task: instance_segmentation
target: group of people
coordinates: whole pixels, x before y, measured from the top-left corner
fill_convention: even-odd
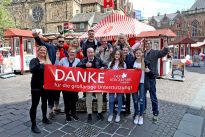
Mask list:
[[[34,133],[39,133],[41,132],[36,123],[36,112],[40,97],[42,102],[42,109],[43,117],[42,122],[46,124],[51,124],[49,119],[55,116],[55,112],[60,112],[59,103],[60,93],[62,92],[64,101],[64,106],[66,117],[66,121],[77,120],[79,119],[76,113],[76,103],[78,99],[78,93],[70,91],[59,91],[50,90],[46,91],[43,86],[44,82],[44,64],[60,65],[66,67],[96,68],[103,69],[111,69],[115,70],[122,69],[141,69],[142,71],[138,92],[130,94],[116,93],[94,93],[97,98],[97,118],[103,121],[104,117],[102,111],[103,101],[108,100],[109,103],[108,122],[112,121],[114,116],[114,112],[115,95],[117,100],[117,114],[115,118],[115,122],[120,122],[121,118],[120,116],[124,98],[126,101],[126,113],[130,115],[130,99],[132,94],[134,106],[134,123],[141,125],[143,124],[143,114],[147,106],[146,95],[147,90],[149,90],[152,106],[153,116],[153,120],[156,121],[159,113],[158,106],[158,102],[156,92],[156,79],[158,76],[158,59],[167,55],[168,51],[166,38],[164,39],[165,47],[161,50],[153,50],[151,41],[143,40],[141,46],[139,46],[130,47],[126,37],[124,34],[119,34],[118,38],[113,45],[109,43],[105,37],[102,37],[99,42],[94,36],[94,30],[88,30],[88,38],[79,42],[79,39],[74,39],[69,46],[65,43],[64,37],[60,36],[57,38],[58,44],[47,43],[40,38],[36,32],[32,33],[38,45],[37,57],[31,60],[30,65],[30,72],[32,73],[31,84],[32,103],[30,111],[30,116],[32,124],[31,129]],[[86,105],[88,117],[87,118],[88,122],[92,121],[92,105],[93,93],[87,92],[83,95],[86,99]],[[49,118],[47,116],[47,104],[49,109]]]

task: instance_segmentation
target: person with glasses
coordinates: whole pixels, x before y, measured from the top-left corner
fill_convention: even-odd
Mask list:
[[[56,45],[51,43],[48,43],[44,41],[39,37],[39,33],[38,33],[35,31],[33,31],[32,34],[34,37],[34,38],[38,45],[43,45],[47,48],[49,57],[51,61],[52,64],[55,64],[56,58],[56,54],[58,51],[60,55],[59,59],[61,59],[68,56],[68,53],[67,53],[69,46],[66,44],[65,43],[64,37],[60,35],[57,37],[57,41],[58,41]],[[60,92],[62,91],[57,91],[49,90],[48,100],[49,112],[49,118],[53,118],[54,116],[54,112],[58,113],[61,112],[61,108],[60,110],[59,106]]]

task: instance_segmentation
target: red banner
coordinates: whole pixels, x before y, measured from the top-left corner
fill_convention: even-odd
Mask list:
[[[127,69],[114,70],[110,69],[103,69],[105,70],[86,68],[87,69],[79,68],[71,68],[60,66],[49,65],[45,65],[44,82],[44,87],[45,89],[58,90],[68,91],[85,92],[99,92],[120,93],[132,93],[137,91],[140,80],[141,74],[141,70]]]

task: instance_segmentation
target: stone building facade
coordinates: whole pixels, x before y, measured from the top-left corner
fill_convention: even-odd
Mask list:
[[[149,25],[151,25],[155,27],[157,29],[165,28],[169,28],[174,32],[176,33],[178,37],[189,37],[196,41],[203,41],[205,38],[205,4],[204,0],[197,0],[192,6],[189,10],[181,12],[182,13],[178,12],[170,14],[160,15],[149,18]]]
[[[55,33],[60,31],[64,29],[65,24],[69,22],[75,15],[81,13],[100,12],[104,12],[103,3],[104,0],[12,0],[12,3],[7,7],[14,19],[16,27],[18,28],[25,29],[36,29],[34,28],[42,29],[44,34],[45,33]],[[126,0],[115,0],[116,10],[122,10],[123,4],[124,6]]]

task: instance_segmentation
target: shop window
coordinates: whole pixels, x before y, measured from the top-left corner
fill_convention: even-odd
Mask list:
[[[84,23],[80,23],[80,29],[84,29],[85,28],[85,24]]]
[[[15,51],[15,55],[20,55],[20,44],[19,46],[20,42],[19,44],[19,40],[20,39],[16,38],[14,40]]]

